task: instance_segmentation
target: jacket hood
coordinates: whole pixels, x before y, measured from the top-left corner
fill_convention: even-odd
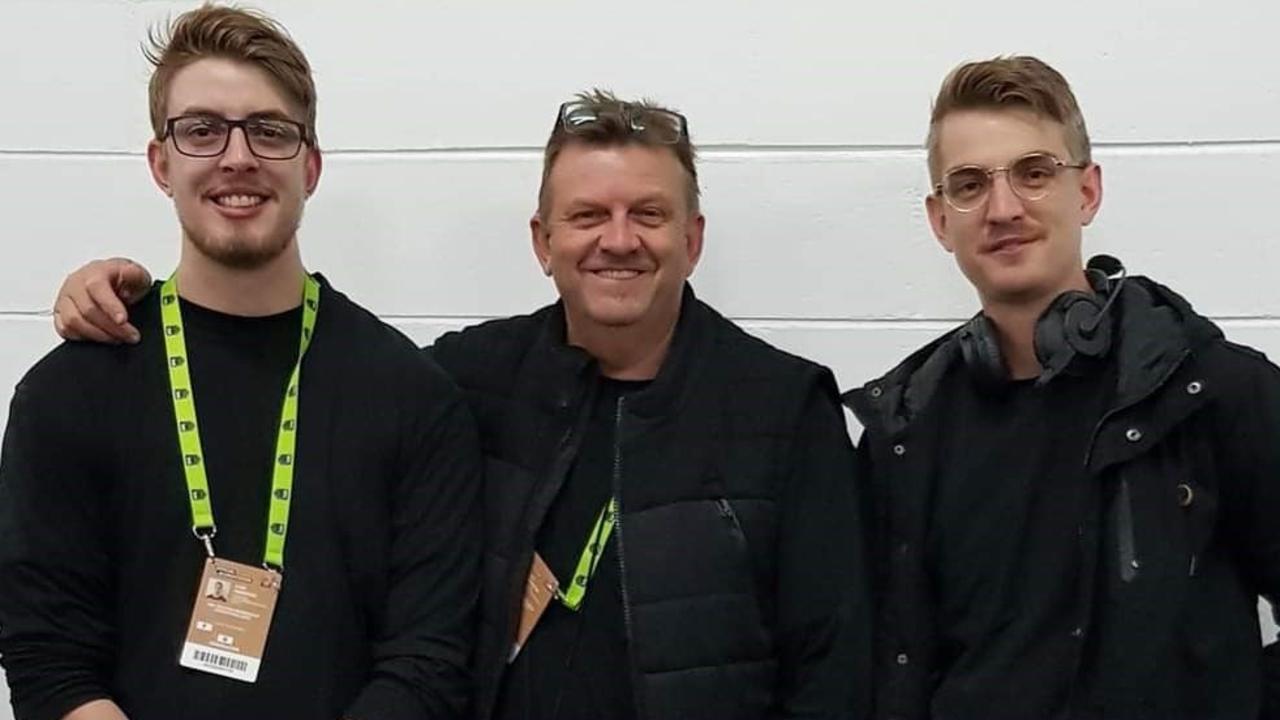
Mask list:
[[[1131,276],[1124,281],[1112,312],[1116,321],[1112,354],[1117,365],[1115,405],[1119,407],[1137,402],[1159,388],[1187,355],[1206,343],[1223,337],[1221,330],[1212,322],[1196,312],[1184,298],[1169,288],[1144,276]],[[956,328],[916,351],[883,376],[843,394],[842,399],[865,427],[875,432],[894,436],[905,429],[932,400],[941,381],[954,362],[962,362]]]

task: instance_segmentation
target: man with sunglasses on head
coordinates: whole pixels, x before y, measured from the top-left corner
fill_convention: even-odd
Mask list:
[[[311,718],[374,720],[461,717],[466,713],[481,550],[479,444],[464,396],[442,371],[406,339],[303,267],[297,236],[304,205],[320,180],[321,156],[315,140],[315,89],[307,59],[280,26],[255,13],[209,5],[180,15],[149,47],[151,117],[155,135],[146,153],[155,184],[172,198],[182,230],[181,258],[171,279],[138,287],[132,320],[142,340],[128,345],[63,344],[38,363],[16,388],[0,464],[0,647],[15,714],[20,720]]]
[[[1280,592],[1280,371],[1256,351],[1228,342],[1218,329],[1169,288],[1143,277],[1127,277],[1117,260],[1100,255],[1083,268],[1080,237],[1101,206],[1102,181],[1075,98],[1062,75],[1031,56],[962,64],[945,79],[934,105],[927,144],[930,177],[936,186],[925,202],[933,232],[975,288],[983,309],[973,319],[911,355],[895,369],[845,397],[866,427],[858,456],[877,508],[876,541],[880,587],[876,658],[877,716],[884,718],[1186,718],[1259,718],[1264,664],[1256,609],[1259,596]]]
[[[537,211],[530,221],[533,251],[561,300],[526,316],[497,320],[442,337],[428,350],[467,392],[480,427],[486,460],[486,554],[476,669],[478,717],[507,720],[547,718],[852,718],[870,712],[870,601],[853,458],[831,372],[753,338],[697,298],[687,281],[702,254],[705,219],[700,211],[694,150],[684,116],[648,102],[626,102],[596,90],[561,106],[547,144]],[[124,313],[111,290],[113,277],[146,274],[124,261],[100,261],[72,274],[60,295],[59,331],[89,337],[122,336],[122,324],[76,310],[98,302]]]

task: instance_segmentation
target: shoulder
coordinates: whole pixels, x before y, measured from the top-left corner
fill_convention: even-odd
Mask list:
[[[877,433],[892,425],[900,429],[906,423],[911,421],[933,402],[946,374],[953,368],[960,353],[957,336],[967,322],[945,332],[911,353],[886,373],[844,393],[842,400],[868,432]]]
[[[1219,338],[1204,344],[1195,354],[1206,381],[1214,384],[1212,397],[1229,406],[1242,407],[1259,402],[1280,402],[1280,369],[1263,352],[1248,346]]]
[[[349,371],[346,376],[351,382],[391,382],[399,393],[417,397],[424,391],[449,396],[456,395],[456,387],[435,361],[420,349],[412,339],[326,283],[322,289],[320,309],[315,337],[311,352],[327,353],[330,357],[338,358]]]
[[[488,321],[440,336],[428,349],[430,354],[451,377],[463,387],[485,386],[511,377],[546,326],[547,318],[553,306],[547,306],[532,313]]]
[[[788,407],[797,412],[816,403],[838,406],[839,400],[834,375],[828,367],[809,359],[782,349],[751,333],[699,301],[704,324],[714,335],[714,370],[726,379],[732,397],[757,403],[767,403],[778,411]]]
[[[133,345],[114,345],[85,341],[63,341],[38,360],[17,383],[15,399],[66,397],[81,404],[99,401],[109,402],[114,388],[126,386],[132,368],[148,366],[151,358],[163,358],[158,293],[152,291],[130,309],[130,321],[142,331],[142,341]]]

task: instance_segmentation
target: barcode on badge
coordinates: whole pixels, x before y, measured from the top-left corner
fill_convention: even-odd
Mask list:
[[[193,654],[194,659],[199,662],[216,667],[232,670],[238,672],[245,672],[248,668],[248,663],[243,660],[204,650],[196,649]]]

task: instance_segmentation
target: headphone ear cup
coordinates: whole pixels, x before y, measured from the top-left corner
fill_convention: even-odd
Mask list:
[[[1078,353],[1089,358],[1100,358],[1108,352],[1110,346],[1111,332],[1110,316],[1102,313],[1104,305],[1097,296],[1088,296],[1083,300],[1074,302],[1066,310],[1064,322],[1064,340]]]
[[[1110,329],[1109,317],[1103,314],[1104,303],[1097,295],[1078,291],[1069,291],[1058,296],[1037,321],[1034,340],[1036,356],[1042,367],[1041,382],[1046,382],[1058,374],[1068,369],[1077,355],[1098,358],[1106,354],[1110,346]]]
[[[964,362],[971,375],[981,387],[988,389],[999,389],[1008,383],[1008,372],[1004,362],[997,337],[987,317],[980,312],[957,331],[957,339]]]
[[[1073,294],[1083,294],[1073,291],[1058,296],[1045,310],[1036,322],[1034,333],[1034,347],[1036,356],[1042,368],[1054,374],[1063,369],[1070,359],[1067,354],[1071,352],[1065,341],[1064,335],[1066,308]]]

